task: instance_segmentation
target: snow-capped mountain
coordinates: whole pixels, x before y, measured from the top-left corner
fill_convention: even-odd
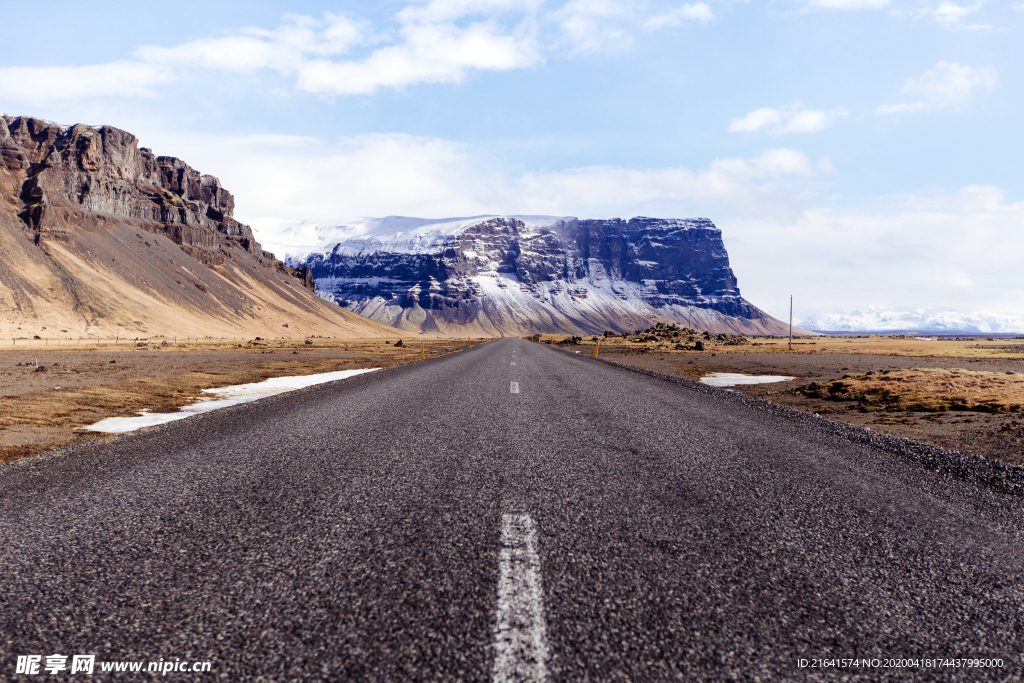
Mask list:
[[[590,333],[644,329],[656,321],[677,322],[700,329],[758,334],[783,334],[784,325],[741,298],[719,230],[707,219],[680,219],[582,220],[572,217],[528,216],[480,216],[437,220],[397,217],[352,219],[329,224],[300,223],[289,227],[287,262],[297,267],[309,267],[320,295],[362,315],[410,331],[443,333],[523,334],[537,332]]]
[[[1024,318],[1020,317],[981,311],[969,313],[923,309],[908,311],[893,311],[870,307],[841,314],[827,314],[800,321],[801,326],[807,329],[825,331],[905,331],[938,332],[1000,333],[1024,332]]]

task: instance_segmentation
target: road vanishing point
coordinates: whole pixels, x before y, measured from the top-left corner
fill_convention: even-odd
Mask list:
[[[130,436],[98,441],[0,466],[0,679],[14,679],[17,656],[92,653],[99,660],[204,660],[213,663],[210,674],[170,673],[165,680],[300,681],[1021,680],[1024,645],[1024,518],[1021,498],[936,472],[865,441],[845,438],[820,420],[735,394],[653,377],[530,341],[505,339],[433,359],[188,418]],[[999,658],[1001,667],[924,666],[941,658]],[[891,668],[884,661],[919,660],[917,668]],[[131,675],[95,673],[92,679],[129,680]]]

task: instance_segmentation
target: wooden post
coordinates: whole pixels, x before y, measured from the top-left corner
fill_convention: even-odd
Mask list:
[[[791,301],[789,323],[789,350],[792,351],[792,328],[793,306],[793,297],[791,294]]]
[[[425,360],[425,351],[424,346],[425,345],[421,344],[421,360]]]
[[[600,341],[598,341],[595,346],[594,357],[597,358],[598,356]]]
[[[468,336],[467,338],[467,346],[470,347],[471,347],[471,340]]]

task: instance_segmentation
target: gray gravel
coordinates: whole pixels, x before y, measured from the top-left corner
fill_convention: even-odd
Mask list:
[[[93,442],[0,467],[0,676],[13,679],[16,654],[95,653],[99,660],[211,659],[213,675],[166,675],[166,680],[488,680],[491,674],[501,513],[528,512],[537,524],[553,680],[1018,680],[1024,670],[1024,498],[960,470],[923,466],[906,442],[839,428],[833,423],[734,394],[651,377],[530,342],[506,339],[447,356],[182,420],[130,437]],[[834,657],[1003,657],[1002,670],[799,669],[799,658]]]

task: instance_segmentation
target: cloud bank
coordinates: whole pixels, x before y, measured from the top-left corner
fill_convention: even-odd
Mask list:
[[[976,92],[994,89],[998,82],[996,70],[992,66],[974,67],[941,61],[936,66],[918,78],[907,79],[901,93],[913,99],[909,102],[880,106],[875,110],[881,114],[897,114],[915,112],[926,112],[938,109],[953,109],[963,107],[972,100]]]
[[[705,24],[715,17],[708,3],[688,3],[654,14],[641,4],[619,0],[570,0],[559,8],[550,8],[540,0],[435,0],[406,6],[394,14],[392,25],[378,31],[370,22],[341,13],[327,13],[320,17],[289,14],[275,29],[245,28],[222,35],[169,46],[140,45],[128,59],[87,66],[45,67],[24,66],[0,67],[0,88],[9,100],[29,104],[116,97],[154,97],[162,84],[186,78],[190,73],[215,71],[239,75],[273,72],[296,91],[329,96],[369,95],[383,89],[399,89],[418,84],[460,84],[474,74],[536,68],[552,53],[564,48],[570,54],[588,53],[630,45],[634,32],[669,29],[687,24]]]

